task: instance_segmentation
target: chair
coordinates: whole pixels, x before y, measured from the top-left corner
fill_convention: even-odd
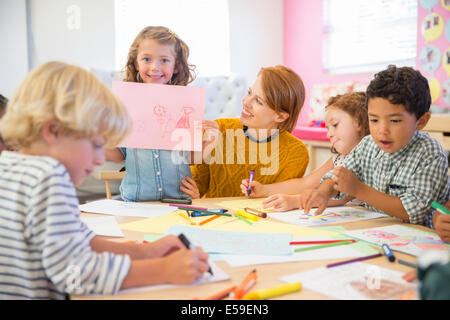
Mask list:
[[[102,171],[100,172],[99,173],[99,179],[106,182],[105,183],[106,191],[106,195],[107,199],[111,199],[112,198],[111,191],[110,180],[120,180],[124,178],[126,174],[126,171]]]

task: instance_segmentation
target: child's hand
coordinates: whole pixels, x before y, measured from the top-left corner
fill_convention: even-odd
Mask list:
[[[300,201],[299,205],[300,209],[304,209],[305,214],[309,214],[310,209],[313,207],[317,207],[317,209],[313,215],[318,215],[322,213],[327,207],[329,197],[325,194],[317,190],[313,189],[309,189],[302,192],[300,196],[299,195]]]
[[[417,278],[417,271],[415,270],[413,270],[407,273],[402,276],[403,279],[408,282],[412,282],[416,280]]]
[[[334,177],[331,179],[336,183],[333,188],[337,191],[343,192],[347,194],[355,197],[361,183],[355,174],[350,170],[344,167],[340,166],[335,168],[334,173]]]
[[[200,247],[197,247],[193,250],[183,249],[179,250],[164,258],[164,266],[163,270],[166,275],[164,278],[168,280],[169,283],[180,284],[188,284],[200,279],[209,268],[208,259],[208,254],[203,251]]]
[[[170,254],[175,251],[185,248],[184,244],[180,240],[177,236],[169,235],[164,237],[149,244],[143,244],[144,258],[156,258],[163,257]]]
[[[263,197],[265,196],[264,185],[255,180],[250,183],[250,185],[252,188],[250,195],[248,195],[247,190],[249,186],[249,180],[247,179],[243,179],[241,185],[240,184],[241,191],[244,195],[249,197],[250,198],[254,198]]]
[[[200,197],[200,193],[195,181],[188,176],[186,176],[186,181],[185,179],[181,180],[182,186],[180,186],[180,190],[185,194],[189,196],[193,199],[199,199]]]
[[[276,194],[265,199],[262,203],[264,208],[266,208],[273,207],[275,211],[286,211],[294,209],[298,209],[300,204],[300,196],[298,195]]]
[[[450,215],[446,214],[443,214],[439,212],[435,212],[433,218],[433,222],[436,232],[442,240],[446,242],[450,242]]]

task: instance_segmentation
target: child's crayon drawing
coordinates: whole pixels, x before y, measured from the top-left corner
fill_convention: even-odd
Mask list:
[[[201,123],[204,116],[205,88],[168,85],[161,85],[114,81],[112,87],[113,92],[124,104],[127,108],[132,121],[132,131],[120,145],[121,147],[155,149],[170,150],[201,151],[202,145],[202,132]]]
[[[347,235],[379,245],[385,243],[389,245],[391,249],[413,255],[417,255],[424,250],[442,250],[444,251],[449,250],[450,246],[441,240],[435,233],[411,227],[400,225],[390,226],[377,228],[351,231],[346,232]]]
[[[310,213],[306,215],[303,210],[295,210],[284,212],[269,212],[270,217],[283,221],[287,223],[305,226],[319,226],[329,224],[343,223],[384,217],[386,215],[375,212],[373,212],[363,209],[348,207],[334,207],[328,208],[320,215],[313,215],[316,209],[312,209]]]

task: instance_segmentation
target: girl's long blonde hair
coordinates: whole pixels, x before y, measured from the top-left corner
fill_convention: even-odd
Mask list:
[[[186,85],[192,82],[195,78],[195,66],[188,63],[189,49],[185,42],[178,37],[174,32],[167,28],[162,26],[148,26],[139,32],[139,33],[134,40],[129,50],[127,61],[125,68],[125,81],[132,82],[142,82],[135,67],[135,63],[138,54],[139,46],[143,40],[150,39],[158,41],[162,44],[174,46],[175,56],[176,57],[175,66],[176,73],[174,73],[169,83],[173,85]]]

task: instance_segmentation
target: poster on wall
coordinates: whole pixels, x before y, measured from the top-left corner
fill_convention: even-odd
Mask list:
[[[450,0],[420,0],[419,11],[418,10],[419,21],[418,46],[417,67],[424,75],[428,79],[432,101],[431,113],[450,114],[450,13]]]

